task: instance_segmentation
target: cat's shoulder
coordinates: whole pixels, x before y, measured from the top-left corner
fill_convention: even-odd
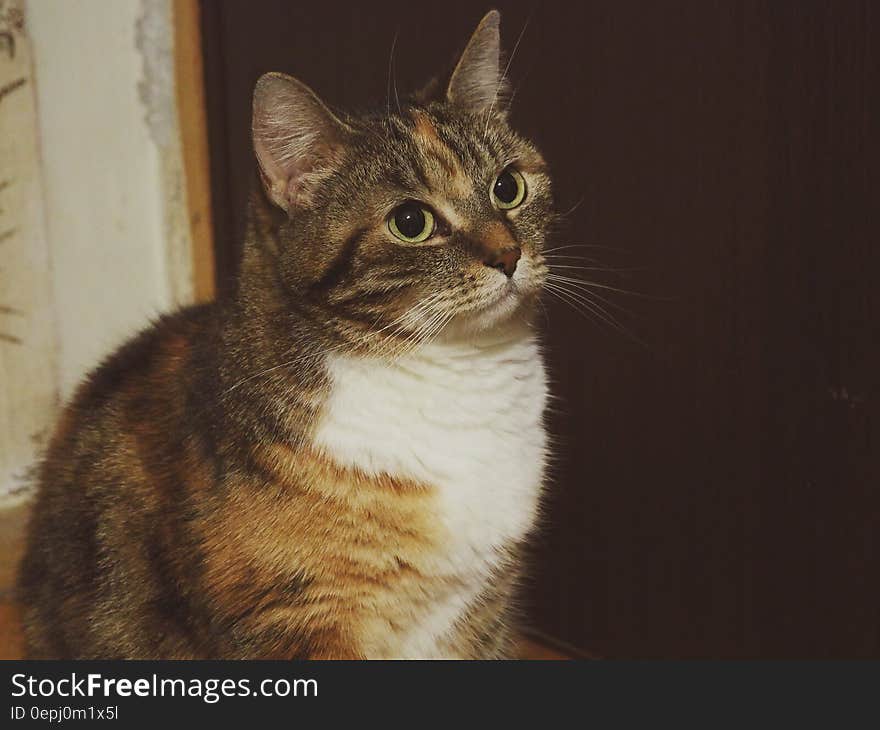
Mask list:
[[[111,400],[127,385],[134,382],[161,379],[163,374],[171,374],[190,361],[210,343],[219,327],[220,315],[216,304],[208,303],[183,308],[171,313],[162,315],[121,345],[88,374],[75,392],[70,404],[71,409],[81,412],[94,412]]]

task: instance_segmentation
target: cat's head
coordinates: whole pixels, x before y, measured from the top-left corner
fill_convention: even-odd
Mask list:
[[[553,216],[550,178],[544,160],[534,146],[511,129],[507,120],[508,92],[500,47],[499,14],[492,10],[480,23],[447,81],[410,99],[392,100],[378,114],[336,115],[309,88],[286,74],[268,73],[257,82],[253,110],[253,142],[266,198],[277,213],[270,248],[278,280],[299,307],[315,312],[342,337],[374,347],[396,340],[492,331],[530,318],[547,271],[541,253]]]

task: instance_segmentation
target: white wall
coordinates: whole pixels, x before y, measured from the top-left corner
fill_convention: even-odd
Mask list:
[[[4,39],[0,52],[0,498],[24,494],[34,453],[46,440],[57,404],[56,335],[50,252],[46,236],[32,64],[29,42],[22,27],[19,0],[0,0],[0,38]]]
[[[37,142],[41,160],[43,202],[47,261],[21,259],[15,279],[22,280],[44,266],[54,310],[54,391],[65,401],[87,371],[155,316],[192,300],[191,252],[175,98],[171,0],[24,0],[25,32],[31,48],[37,115]],[[17,404],[0,403],[12,420],[29,409],[45,409],[46,373],[38,379],[6,388],[22,392]],[[5,478],[12,465],[0,463],[0,478]],[[26,249],[36,244],[32,236],[18,244]],[[0,498],[9,488],[0,482]],[[54,414],[40,416],[51,424]],[[0,449],[0,461],[10,458]],[[21,5],[23,0],[3,0]],[[29,195],[39,195],[39,185]]]
[[[58,368],[61,397],[68,397],[85,372],[150,319],[174,306],[173,280],[166,243],[166,192],[163,177],[163,146],[157,138],[157,127],[148,125],[151,80],[145,72],[162,66],[149,60],[138,46],[143,46],[143,19],[150,13],[159,14],[152,27],[164,27],[166,38],[173,37],[167,3],[129,0],[28,0],[26,10],[35,63],[47,217],[59,333]],[[165,60],[170,68],[167,83],[174,84],[171,54]]]

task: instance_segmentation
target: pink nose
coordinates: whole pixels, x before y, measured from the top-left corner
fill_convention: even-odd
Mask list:
[[[515,247],[492,251],[487,253],[483,260],[484,265],[494,268],[502,272],[510,279],[514,274],[521,255],[521,250],[519,246]]]

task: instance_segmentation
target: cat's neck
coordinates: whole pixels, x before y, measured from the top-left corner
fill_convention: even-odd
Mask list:
[[[328,354],[325,365],[330,387],[316,436],[317,443],[334,454],[340,463],[369,471],[380,462],[391,475],[402,449],[417,454],[402,471],[407,475],[431,481],[448,466],[436,445],[455,440],[462,429],[477,429],[475,438],[493,441],[498,431],[527,431],[539,428],[546,387],[539,343],[533,332],[522,331],[515,337],[506,336],[463,340],[440,340],[424,345],[410,353],[389,359],[338,354]],[[427,473],[414,467],[434,459],[440,459]],[[463,444],[454,450],[462,454]]]
[[[459,369],[465,366],[471,371],[480,370],[484,367],[491,367],[512,357],[517,360],[528,354],[537,353],[537,332],[526,323],[518,324],[477,333],[453,333],[442,334],[428,342],[409,349],[404,345],[402,354],[377,358],[365,355],[363,360],[373,360],[378,367],[384,363],[390,368],[401,367],[406,368],[416,364],[432,365],[437,367]]]
[[[534,524],[545,456],[543,412],[548,390],[538,342],[533,330],[523,329],[464,339],[439,339],[395,360],[339,355],[328,355],[326,367],[330,388],[312,435],[312,445],[339,466],[373,476],[385,475],[426,486],[435,497],[433,516],[445,531],[444,548],[432,558],[439,573],[470,581],[476,574],[481,580],[492,571],[505,547],[521,541]]]

